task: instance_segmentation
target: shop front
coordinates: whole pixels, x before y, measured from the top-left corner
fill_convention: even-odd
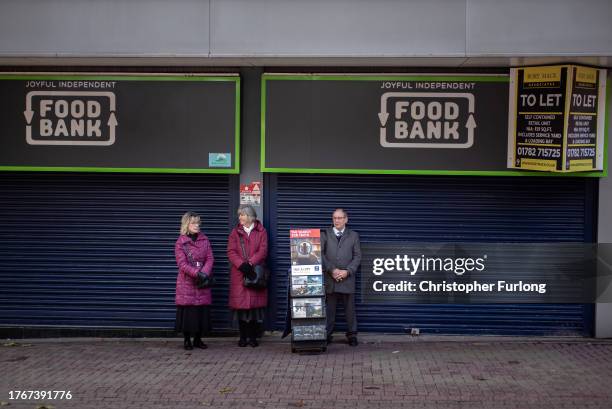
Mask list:
[[[127,330],[149,329],[170,330],[174,323],[174,296],[176,269],[173,250],[183,212],[192,210],[202,214],[203,230],[212,242],[220,286],[216,289],[214,321],[217,328],[227,328],[227,259],[225,253],[226,239],[237,203],[239,160],[239,77],[235,75],[120,75],[14,74],[1,76],[2,100],[0,199],[0,280],[2,287],[0,322],[10,336],[20,335],[15,329],[26,328],[24,334],[48,333],[49,328],[64,328],[98,330],[113,328]]]
[[[17,328],[74,328],[172,331],[176,272],[173,250],[182,213],[190,209],[202,214],[204,232],[210,237],[215,255],[214,326],[219,333],[231,328],[227,299],[228,283],[227,236],[236,221],[235,208],[242,202],[254,204],[264,221],[270,237],[269,260],[274,274],[270,289],[267,329],[283,330],[286,316],[290,228],[326,228],[336,207],[348,210],[350,226],[361,234],[362,245],[455,244],[596,243],[599,178],[606,174],[605,161],[600,158],[603,135],[599,109],[588,124],[597,127],[592,157],[574,163],[522,157],[532,140],[511,141],[509,133],[533,125],[518,106],[520,93],[512,96],[511,77],[504,69],[475,74],[280,74],[243,70],[240,75],[5,74],[0,79],[3,94],[0,162],[0,238],[1,326],[11,331]],[[366,299],[363,281],[357,281],[357,311],[361,331],[403,333],[418,329],[421,333],[592,336],[593,330],[593,301],[570,302],[453,302],[434,303],[374,301]],[[546,169],[524,168],[515,164],[516,158],[527,164],[546,164]],[[556,138],[555,129],[522,130]],[[534,107],[541,115],[552,115],[552,108]],[[525,274],[531,272],[529,264],[515,263]],[[603,96],[597,92],[597,106],[603,109]],[[535,145],[535,152],[551,152]],[[583,110],[577,121],[590,114]]]
[[[263,76],[262,87],[262,171],[266,173],[268,223],[273,245],[272,260],[276,271],[285,271],[290,266],[286,243],[290,228],[328,227],[333,209],[341,207],[348,211],[350,227],[360,233],[362,244],[473,243],[591,243],[595,241],[599,171],[556,176],[549,172],[528,172],[507,168],[508,134],[509,75],[482,75],[283,75],[270,73]],[[588,335],[592,334],[593,308],[589,303],[463,303],[459,301],[439,303],[366,302],[363,288],[358,288],[357,307],[361,331],[404,333],[417,329],[423,333],[531,335]],[[286,286],[278,285],[274,320],[280,329],[284,323]],[[531,267],[525,263],[524,272],[528,275]]]

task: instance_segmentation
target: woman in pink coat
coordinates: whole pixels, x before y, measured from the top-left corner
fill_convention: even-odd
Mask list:
[[[202,341],[201,336],[207,334],[211,327],[210,308],[212,297],[210,288],[200,289],[195,285],[200,271],[207,275],[211,276],[214,261],[212,249],[208,238],[200,232],[200,216],[193,212],[187,212],[182,216],[181,223],[180,235],[175,244],[175,254],[178,270],[175,301],[177,308],[175,329],[184,334],[184,348],[191,351],[194,347],[206,349],[207,345]],[[193,344],[191,341],[190,336],[193,336]]]
[[[244,287],[243,278],[245,274],[250,276],[253,272],[253,266],[266,263],[268,248],[267,232],[261,223],[257,219],[257,214],[251,205],[241,205],[238,210],[239,223],[232,231],[229,236],[227,253],[231,265],[230,280],[229,305],[233,313],[233,319],[238,321],[240,334],[238,346],[243,347],[249,345],[253,347],[258,347],[257,336],[259,326],[264,320],[268,294],[266,289],[255,289]],[[241,239],[244,244],[244,252],[241,243]]]

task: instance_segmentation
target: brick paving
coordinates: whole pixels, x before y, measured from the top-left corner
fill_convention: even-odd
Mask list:
[[[450,337],[363,335],[359,347],[352,348],[342,342],[332,343],[326,353],[316,355],[292,354],[289,343],[274,336],[267,336],[258,348],[238,348],[233,338],[208,338],[209,350],[183,351],[180,339],[135,340],[131,339],[75,339],[2,341],[0,348],[0,407],[13,408],[190,408],[446,408],[612,408],[612,341],[585,339]],[[9,400],[9,390],[71,390],[72,400]]]

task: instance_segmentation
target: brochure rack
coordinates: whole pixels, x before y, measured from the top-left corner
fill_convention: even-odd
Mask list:
[[[327,347],[326,336],[326,325],[324,280],[321,262],[320,229],[291,229],[290,234],[291,258],[291,269],[289,279],[289,305],[291,317],[292,338],[292,352],[302,352],[306,351],[325,352]]]

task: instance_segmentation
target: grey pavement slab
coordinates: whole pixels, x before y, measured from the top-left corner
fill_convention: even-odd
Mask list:
[[[597,408],[612,409],[612,341],[570,338],[456,337],[408,336],[372,334],[361,336],[359,347],[349,347],[339,335],[323,354],[292,354],[289,342],[274,335],[266,335],[258,348],[238,348],[234,338],[209,338],[207,350],[183,351],[181,339],[73,339],[2,340],[0,344],[0,408],[216,408]],[[70,391],[73,399],[10,399],[10,391]]]

